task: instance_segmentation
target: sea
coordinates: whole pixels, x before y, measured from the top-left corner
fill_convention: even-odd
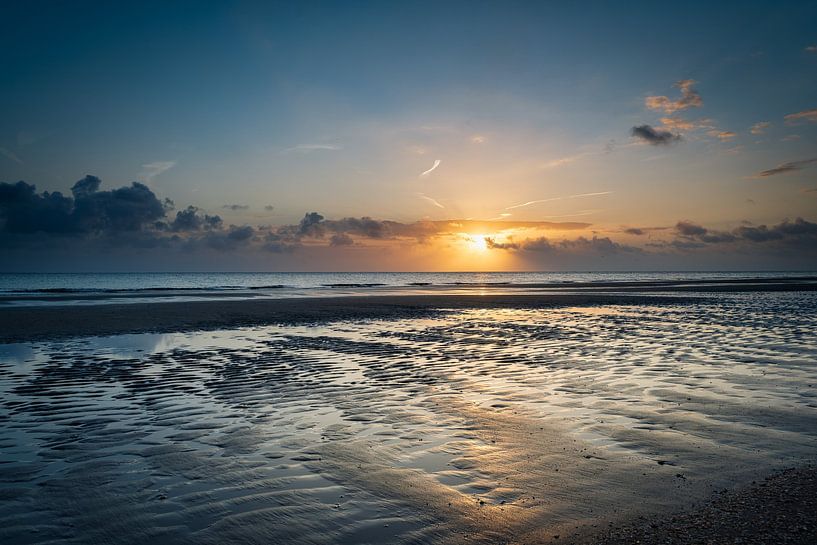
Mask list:
[[[750,278],[787,278],[816,275],[816,272],[776,272],[772,271],[752,272],[661,272],[227,272],[87,273],[0,273],[0,295],[129,292],[171,290],[207,290],[211,291],[296,289],[301,290],[336,288],[417,287],[430,286],[509,285],[540,285],[582,283],[700,280],[720,280]]]

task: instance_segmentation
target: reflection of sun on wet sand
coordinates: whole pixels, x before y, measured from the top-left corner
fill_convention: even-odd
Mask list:
[[[0,345],[0,382],[5,420],[0,437],[0,535],[4,542],[317,543],[544,543],[645,537],[641,527],[612,534],[636,520],[683,511],[721,490],[746,485],[780,469],[813,461],[817,446],[817,406],[814,402],[817,296],[806,288],[786,291],[721,291],[696,294],[565,295],[537,300],[498,296],[479,305],[455,297],[441,314],[429,300],[321,303],[311,311],[283,305],[277,311],[303,311],[303,318],[283,324],[176,333],[63,338],[45,343]],[[114,321],[125,306],[142,313],[138,305],[107,305],[64,310]],[[152,306],[161,320],[172,316],[176,302]],[[216,324],[218,317],[208,301],[202,314]],[[806,521],[797,536],[814,536],[815,528]],[[223,312],[241,318],[238,301]],[[243,319],[259,319],[247,309]]]

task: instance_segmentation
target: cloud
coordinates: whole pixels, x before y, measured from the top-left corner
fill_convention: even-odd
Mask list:
[[[809,53],[817,53],[817,45],[812,45],[804,48],[804,52],[805,51]]]
[[[515,229],[564,230],[586,229],[590,224],[575,222],[536,222],[457,220],[423,221],[407,223],[363,217],[349,217],[331,220],[316,212],[309,212],[296,224],[262,227],[231,225],[225,227],[220,216],[208,214],[195,206],[174,210],[170,201],[161,201],[146,185],[136,182],[129,186],[101,191],[102,181],[93,176],[87,176],[73,185],[70,196],[57,192],[37,192],[35,186],[25,183],[0,183],[0,248],[55,262],[57,253],[67,259],[72,255],[96,255],[100,258],[122,252],[152,249],[164,252],[182,252],[191,256],[197,252],[241,252],[246,257],[252,252],[293,252],[304,247],[348,246],[359,239],[425,242],[431,238],[506,231]]]
[[[759,172],[755,177],[768,177],[782,174],[786,174],[798,171],[812,164],[817,163],[817,158],[811,158],[809,159],[783,163],[773,168]]]
[[[753,125],[750,129],[751,134],[758,135],[764,134],[766,130],[772,123],[763,121],[765,122],[758,122]]]
[[[186,209],[177,211],[175,219],[168,226],[170,230],[177,232],[190,232],[202,230],[220,229],[222,225],[222,219],[216,215],[199,214],[200,210],[194,206],[188,206]]]
[[[274,210],[274,206],[272,205],[265,205],[264,208],[264,210],[270,212]]]
[[[738,135],[734,132],[730,131],[723,131],[715,129],[716,130],[707,131],[709,135],[717,138],[722,142],[731,140]]]
[[[607,237],[601,237],[593,236],[592,238],[580,237],[573,239],[552,240],[546,237],[540,237],[516,241],[510,240],[501,243],[496,241],[493,237],[485,237],[486,247],[490,250],[500,250],[517,252],[522,255],[527,254],[532,255],[537,254],[546,255],[550,257],[593,257],[602,257],[621,254],[640,254],[644,251],[638,247],[620,244]]]
[[[441,160],[437,159],[434,162],[432,167],[425,171],[420,174],[421,178],[427,176],[433,172],[441,163]]]
[[[297,234],[301,236],[306,236],[318,238],[322,237],[324,234],[324,230],[321,224],[325,217],[316,212],[310,212],[305,214],[304,218],[302,219],[297,227]]]
[[[439,208],[444,209],[445,207],[436,200],[422,193],[418,193],[417,196],[426,201]]]
[[[154,178],[155,178],[176,165],[176,161],[158,161],[156,162],[149,163],[142,165],[142,170],[138,177],[147,184],[151,184]]]
[[[330,239],[330,246],[346,246],[354,244],[354,240],[348,234],[343,233],[333,235]]]
[[[484,237],[485,244],[488,249],[511,250],[518,250],[521,246],[517,243],[510,241],[502,243],[496,242],[495,237]]]
[[[0,155],[4,156],[8,159],[14,162],[19,164],[23,164],[23,161],[15,154],[11,151],[4,147],[0,147]]]
[[[817,238],[817,223],[809,222],[799,217],[793,222],[786,220],[779,224],[769,227],[762,225],[755,227],[741,226],[734,231],[739,235],[744,238],[757,241],[776,240],[786,238]]]
[[[679,221],[676,225],[676,229],[678,233],[684,236],[694,237],[695,236],[701,236],[707,234],[707,229],[701,226],[688,221]]]
[[[193,241],[196,243],[202,242],[210,248],[221,251],[229,251],[237,249],[238,247],[245,246],[251,241],[255,234],[255,229],[249,225],[241,226],[230,225],[227,230],[213,231],[209,232],[201,239]]]
[[[319,151],[338,151],[343,149],[342,146],[331,144],[300,144],[298,145],[284,149],[281,153],[309,153]]]
[[[241,211],[250,209],[249,205],[237,204],[226,204],[221,206],[221,208],[226,210],[237,211]]]
[[[757,226],[745,225],[740,226],[730,231],[715,231],[688,221],[677,222],[675,229],[679,238],[670,242],[669,245],[681,249],[687,249],[701,248],[708,245],[729,244],[749,244],[779,242],[786,248],[801,247],[813,251],[817,242],[817,224],[810,222],[799,217],[794,221],[785,220],[779,224],[770,226],[762,225]]]
[[[679,221],[675,227],[677,234],[687,239],[694,239],[699,241],[708,243],[725,242],[730,242],[734,240],[735,236],[729,233],[711,231],[704,227],[689,221]]]
[[[641,236],[649,234],[650,232],[665,231],[671,228],[669,227],[658,226],[660,227],[627,227],[622,229],[623,233],[636,236]]]
[[[806,110],[786,115],[784,118],[785,122],[789,124],[797,124],[803,121],[810,122],[817,122],[817,108]]]
[[[669,131],[657,129],[645,124],[646,125],[636,126],[632,127],[631,132],[632,136],[638,138],[651,145],[668,145],[683,139],[679,134],[675,134]]]
[[[578,194],[561,197],[553,197],[551,198],[534,200],[506,207],[504,210],[508,210],[526,207],[542,203],[571,199],[580,198],[609,195],[613,193],[612,191],[605,191],[603,192],[597,192]]]
[[[676,116],[674,117],[664,117],[659,120],[664,128],[669,131],[690,131],[700,127],[696,122],[690,121]]]
[[[2,221],[2,231],[10,233],[48,233],[65,235],[117,231],[136,231],[163,218],[169,202],[161,202],[149,188],[141,183],[135,182],[130,186],[107,191],[98,191],[101,181],[93,176],[87,176],[72,186],[73,197],[68,197],[59,192],[37,194],[35,186],[21,181],[14,184],[0,183],[0,217]]]
[[[514,229],[571,230],[588,228],[589,224],[578,222],[556,222],[534,221],[530,222],[501,220],[443,220],[431,221],[427,220],[410,223],[405,223],[388,220],[380,220],[369,217],[348,217],[335,220],[327,219],[314,211],[306,214],[298,225],[286,225],[277,228],[276,232],[279,237],[290,242],[296,242],[302,239],[322,239],[329,235],[341,234],[368,239],[381,240],[408,238],[423,240],[430,237],[465,234],[476,234]]]
[[[641,249],[633,246],[623,245],[613,241],[609,238],[593,236],[592,238],[580,237],[573,239],[568,239],[553,241],[545,237],[541,237],[533,239],[528,239],[518,245],[522,251],[529,252],[552,254],[609,255],[623,253],[642,253]]]
[[[693,87],[696,81],[689,79],[676,82],[673,86],[680,89],[681,93],[681,97],[675,101],[665,96],[649,96],[645,98],[645,106],[650,109],[663,111],[668,114],[694,107],[701,107],[703,103],[701,96]]]
[[[553,168],[561,166],[572,163],[585,156],[587,154],[577,154],[579,155],[568,156],[552,160],[544,164],[549,168]]]

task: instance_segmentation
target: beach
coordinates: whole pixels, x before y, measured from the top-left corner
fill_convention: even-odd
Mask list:
[[[7,295],[0,306],[0,385],[3,429],[0,439],[0,540],[9,543],[583,543],[752,543],[812,543],[817,535],[812,512],[817,435],[817,283],[807,277],[511,286],[500,285],[392,288],[344,286],[344,295],[264,297],[240,291],[229,295]]]

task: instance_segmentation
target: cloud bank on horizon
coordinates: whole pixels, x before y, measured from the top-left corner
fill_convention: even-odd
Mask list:
[[[0,56],[9,85],[0,87],[0,240],[1,270],[185,269],[318,270],[725,268],[756,269],[817,269],[813,228],[817,219],[817,55],[813,54],[817,4],[799,0],[779,6],[747,1],[737,13],[731,6],[694,1],[684,13],[672,12],[673,33],[664,33],[669,8],[649,2],[626,8],[602,3],[551,5],[524,1],[513,9],[499,3],[476,4],[455,1],[442,4],[418,2],[409,5],[316,3],[284,10],[262,3],[199,6],[196,16],[174,3],[111,4],[92,2],[84,11],[57,3],[46,11],[25,3],[12,4],[0,24]],[[102,187],[101,179],[135,181],[121,187]],[[76,28],[97,28],[95,35],[77,35]]]
[[[88,175],[71,186],[71,197],[60,192],[39,191],[27,182],[0,183],[0,243],[6,252],[5,270],[23,270],[32,253],[84,259],[83,266],[100,265],[99,258],[124,252],[146,255],[196,254],[233,263],[233,255],[240,254],[250,263],[265,262],[280,266],[280,257],[270,261],[269,256],[282,256],[296,263],[299,252],[312,256],[334,255],[339,247],[353,249],[361,263],[377,263],[384,252],[398,255],[410,247],[426,268],[431,263],[422,261],[423,252],[435,257],[440,249],[467,252],[461,241],[482,237],[489,252],[501,250],[514,256],[514,267],[544,266],[559,269],[566,264],[593,263],[599,260],[633,262],[634,258],[652,266],[663,261],[736,253],[773,259],[808,264],[817,259],[817,224],[799,217],[792,221],[785,219],[775,225],[742,224],[728,230],[711,229],[687,220],[677,221],[673,227],[628,227],[608,233],[595,229],[591,223],[571,222],[456,219],[402,222],[365,216],[328,219],[318,212],[307,212],[298,223],[278,225],[226,225],[221,217],[190,205],[177,210],[174,201],[159,198],[150,188],[138,182],[117,189],[101,190],[101,179]],[[394,261],[395,269],[408,270],[404,262]],[[227,209],[246,208],[240,205],[224,205]],[[591,195],[573,195],[565,198],[584,198]],[[170,258],[171,268],[179,263]],[[49,266],[66,265],[57,261]]]

